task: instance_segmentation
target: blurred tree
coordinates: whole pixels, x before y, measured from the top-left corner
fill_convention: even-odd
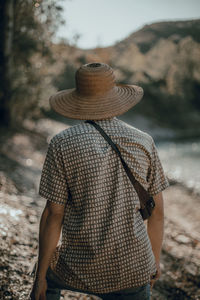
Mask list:
[[[65,67],[63,71],[60,75],[54,78],[53,83],[55,87],[59,90],[61,90],[73,88],[75,87],[75,79],[76,67],[72,64],[68,62],[66,62]]]
[[[0,60],[1,64],[0,73],[0,82],[1,86],[0,93],[0,118],[1,122],[5,123],[5,124],[9,122],[9,101],[6,99],[11,99],[12,93],[12,82],[13,60],[12,46],[13,44],[13,35],[14,13],[14,0],[9,0],[7,1],[2,1],[0,4],[0,32],[2,32],[2,36],[1,41],[2,41],[0,49]]]
[[[6,0],[1,2],[0,7],[0,31],[1,33],[0,60],[1,65],[0,70],[1,81],[0,79],[0,123],[9,126],[21,123],[23,119],[29,115],[33,114],[36,107],[41,89],[42,77],[38,71],[38,67],[43,59],[47,57],[51,59],[51,51],[50,49],[52,38],[57,28],[62,22],[61,15],[62,7],[58,5],[58,1],[38,0],[33,1],[25,0]],[[37,60],[32,58],[37,55]]]

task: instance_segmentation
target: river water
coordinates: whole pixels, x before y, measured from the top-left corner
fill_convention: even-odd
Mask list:
[[[179,182],[184,184],[187,187],[192,189],[196,192],[200,194],[200,139],[199,141],[181,142],[164,142],[156,143],[161,161],[162,161],[163,167],[169,179],[172,179]]]

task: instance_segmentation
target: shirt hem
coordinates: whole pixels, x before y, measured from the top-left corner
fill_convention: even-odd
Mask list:
[[[86,289],[79,288],[78,286],[74,285],[73,286],[68,284],[65,279],[61,279],[61,277],[57,271],[55,265],[55,268],[51,270],[55,273],[55,275],[62,281],[60,282],[64,283],[63,289],[69,290],[71,291],[83,293],[88,294],[104,294],[116,292],[120,292],[128,289],[141,287],[149,283],[150,283],[150,275],[148,279],[140,282],[140,284],[136,284],[126,285],[124,284],[120,285],[119,283],[119,286],[115,288],[109,287],[111,288],[104,288],[100,289],[96,288],[89,288],[89,287]],[[106,286],[106,283],[105,284]]]

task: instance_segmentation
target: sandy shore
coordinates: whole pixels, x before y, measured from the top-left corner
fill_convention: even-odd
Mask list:
[[[42,120],[36,124],[30,123],[26,123],[27,129],[19,132],[2,132],[0,139],[1,144],[0,161],[1,168],[0,173],[0,196],[1,200],[0,213],[2,238],[3,242],[0,247],[0,276],[2,279],[0,294],[0,299],[11,299],[15,300],[20,299],[25,300],[30,290],[32,282],[32,278],[28,273],[32,262],[37,253],[38,224],[42,210],[46,201],[37,195],[38,187],[42,166],[47,148],[47,143],[52,136],[67,126],[53,121]],[[165,211],[165,235],[161,260],[162,274],[160,280],[156,282],[153,291],[152,299],[200,299],[200,225],[199,227],[200,196],[196,195],[183,186],[173,183],[168,189],[164,191]],[[62,298],[67,299],[92,299],[84,295],[64,292]]]

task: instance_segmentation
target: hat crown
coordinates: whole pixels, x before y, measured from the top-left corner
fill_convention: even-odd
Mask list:
[[[106,64],[100,63],[89,63],[91,64],[86,64],[82,66],[77,70],[75,78],[76,78],[76,89],[79,94],[83,96],[90,97],[97,96],[101,96],[108,93],[110,91],[111,91],[116,84],[115,82],[115,78],[114,73],[112,68]]]

